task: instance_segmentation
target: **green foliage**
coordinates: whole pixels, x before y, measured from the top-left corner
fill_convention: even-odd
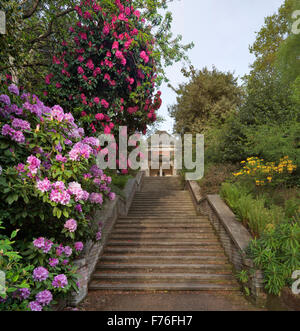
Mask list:
[[[30,263],[25,263],[25,262],[19,252],[15,251],[15,238],[18,232],[18,230],[13,231],[10,236],[3,235],[2,233],[5,228],[1,226],[2,222],[0,219],[0,271],[5,272],[5,293],[0,295],[0,310],[13,310],[11,311],[27,310],[28,301],[13,300],[12,295],[19,289],[25,288],[29,288],[32,283],[31,274],[33,267]],[[2,292],[1,289],[1,284],[0,287],[0,292]],[[6,300],[1,300],[1,298]]]
[[[248,191],[247,187],[237,184],[223,183],[220,193],[222,197],[227,203],[231,208],[241,222],[247,227],[248,227],[253,236],[261,236],[263,233],[282,221],[285,217],[284,210],[278,206],[272,205],[268,208],[266,207],[267,203],[264,197],[255,197]]]
[[[177,93],[177,103],[169,108],[170,116],[175,119],[175,124],[174,131],[178,133],[187,133],[185,132],[198,133],[203,132],[207,127],[221,125],[225,120],[229,113],[233,111],[240,102],[242,93],[240,88],[237,85],[237,79],[229,72],[225,73],[213,68],[211,72],[206,68],[197,72],[192,66],[189,71],[184,71],[185,75],[190,78],[190,82],[185,84],[181,84],[175,92]]]
[[[99,227],[90,221],[97,209],[101,209],[100,205],[87,200],[89,193],[96,193],[102,196],[104,203],[109,197],[109,191],[101,191],[100,187],[102,183],[107,189],[107,182],[111,180],[101,172],[102,180],[96,176],[91,170],[96,164],[96,158],[94,152],[96,151],[95,140],[92,140],[92,146],[85,145],[86,156],[80,155],[71,158],[71,151],[76,152],[75,143],[81,144],[84,137],[79,134],[77,130],[84,132],[74,123],[74,119],[71,114],[66,115],[58,105],[50,117],[51,109],[45,106],[37,97],[26,94],[25,106],[17,119],[26,118],[26,123],[30,126],[28,130],[19,131],[23,136],[23,141],[16,141],[8,134],[0,136],[0,162],[3,169],[0,179],[0,190],[1,194],[0,209],[0,217],[5,223],[8,232],[16,228],[20,229],[20,237],[25,241],[30,241],[34,237],[42,236],[55,238],[63,243],[75,240],[95,240],[95,235]],[[71,182],[87,193],[87,197],[72,195],[67,192]],[[16,105],[22,109],[23,100],[19,96],[9,93],[12,105],[5,109],[9,110]],[[12,123],[15,117],[3,117],[0,123],[0,128],[7,127],[15,131]],[[77,228],[75,232],[66,231],[63,224],[70,219],[74,219],[77,223]],[[32,173],[29,167],[28,157],[36,158],[40,163],[38,168]],[[45,190],[38,189],[38,181],[48,180],[50,186]],[[62,118],[56,118],[57,111],[61,114]],[[51,198],[51,193],[57,195],[55,199]],[[61,201],[64,195],[66,201]],[[57,157],[64,158],[63,162]],[[60,188],[53,188],[57,184]],[[91,172],[88,176],[83,176]],[[98,181],[97,185],[94,180]],[[38,112],[39,116],[34,112]]]
[[[300,269],[300,224],[299,220],[287,220],[276,225],[276,227],[263,234],[259,240],[254,240],[250,245],[248,251],[249,256],[253,259],[255,266],[259,268],[263,271],[265,288],[271,294],[279,295],[282,288],[287,285],[290,285],[292,272]]]
[[[12,73],[19,78],[19,83],[29,91],[42,91],[42,85],[45,76],[51,63],[52,55],[56,53],[57,48],[61,40],[71,41],[68,37],[68,29],[75,20],[75,15],[74,6],[80,4],[80,0],[37,0],[33,1],[11,0],[2,0],[1,5],[6,12],[7,20],[7,35],[0,35],[0,74],[5,72]],[[156,39],[155,54],[157,58],[158,84],[163,80],[167,80],[165,73],[164,68],[182,60],[188,61],[186,54],[188,50],[193,47],[193,43],[183,44],[181,35],[173,36],[171,32],[172,19],[172,15],[168,10],[168,2],[164,0],[132,0],[131,3],[135,8],[140,8],[142,12],[142,17],[146,19],[148,25],[153,27],[154,35]],[[113,6],[114,2],[110,0],[105,3]],[[103,6],[104,1],[98,1]]]

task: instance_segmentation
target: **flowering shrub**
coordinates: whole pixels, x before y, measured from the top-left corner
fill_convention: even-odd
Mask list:
[[[74,116],[80,120],[84,127],[94,133],[99,132],[112,133],[121,125],[127,125],[130,133],[137,130],[146,132],[147,124],[154,122],[156,118],[155,111],[161,106],[160,91],[154,97],[155,83],[155,63],[153,51],[154,39],[150,33],[150,27],[145,27],[145,20],[140,17],[140,12],[133,8],[129,0],[120,0],[101,2],[101,7],[96,0],[81,1],[79,6],[75,7],[79,18],[78,22],[69,29],[73,43],[62,42],[61,49],[53,58],[53,64],[49,74],[45,77],[46,89],[44,93],[52,104],[59,103],[66,109],[73,111]]]
[[[37,96],[28,94],[19,95],[19,90],[15,85],[9,85],[7,93],[0,94],[0,163],[3,171],[0,177],[0,189],[1,195],[0,210],[0,217],[5,221],[9,231],[14,228],[20,228],[20,236],[30,241],[34,237],[52,237],[62,242],[77,240],[95,239],[100,226],[92,224],[91,219],[95,210],[100,208],[106,199],[114,199],[114,195],[109,186],[111,178],[98,169],[95,162],[99,143],[97,138],[85,136],[83,129],[77,126],[71,113],[65,113],[61,107],[56,105],[51,108],[44,105]]]
[[[290,158],[286,156],[280,159],[280,161],[276,167],[275,162],[269,162],[265,163],[263,159],[255,157],[248,158],[246,161],[242,161],[243,168],[238,172],[233,175],[236,177],[240,177],[249,178],[255,182],[256,186],[263,186],[268,184],[272,184],[273,186],[277,186],[283,183],[285,183],[290,176],[297,168],[297,167]]]
[[[9,238],[0,235],[0,248],[3,253],[0,262],[0,269],[6,271],[6,293],[0,296],[0,310],[30,310],[35,311],[50,310],[53,305],[56,304],[58,299],[66,296],[69,291],[78,291],[78,280],[79,276],[76,273],[76,268],[72,265],[72,261],[83,249],[83,242],[77,242],[71,247],[60,244],[56,244],[51,240],[41,237],[36,239],[29,245],[29,249],[25,252],[21,253],[14,252],[12,249],[12,239],[16,236],[17,230]]]
[[[3,279],[0,274],[0,311],[7,310],[11,310],[15,311],[27,309],[28,302],[25,300],[28,298],[29,288],[31,283],[31,279],[30,275],[34,267],[29,263],[25,264],[19,252],[16,252],[14,246],[14,239],[16,236],[18,231],[13,231],[13,233],[8,236],[1,234],[4,229],[2,226],[2,222],[0,220],[0,241],[0,271],[5,272],[5,276]],[[2,287],[4,284],[4,292]]]

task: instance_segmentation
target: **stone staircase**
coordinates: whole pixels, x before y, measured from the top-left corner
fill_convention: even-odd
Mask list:
[[[196,291],[239,291],[239,286],[232,273],[232,268],[215,233],[208,219],[197,214],[190,195],[188,191],[183,191],[180,180],[176,177],[146,177],[141,192],[137,192],[135,196],[127,217],[122,217],[118,219],[102,256],[97,266],[90,285],[90,290],[161,291],[177,290]]]

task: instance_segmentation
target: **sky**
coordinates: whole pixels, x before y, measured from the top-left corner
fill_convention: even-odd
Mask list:
[[[182,34],[184,44],[194,41],[195,46],[188,54],[192,64],[197,69],[201,69],[204,67],[211,69],[213,65],[219,70],[235,72],[235,76],[241,77],[249,72],[249,65],[254,61],[254,57],[249,51],[249,46],[252,45],[256,38],[256,32],[258,32],[264,23],[264,18],[277,12],[277,10],[284,2],[284,0],[174,0],[174,2],[170,3],[169,8],[173,15],[172,31],[174,35]],[[164,83],[161,89],[163,102],[158,114],[165,118],[165,122],[160,125],[159,129],[172,133],[173,125],[173,121],[168,114],[168,105],[176,104],[176,94]],[[165,70],[172,86],[176,87],[181,83],[185,82],[186,80],[181,73],[182,63],[177,63]]]

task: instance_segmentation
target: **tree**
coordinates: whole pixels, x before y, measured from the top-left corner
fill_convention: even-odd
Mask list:
[[[52,57],[57,50],[57,46],[62,39],[68,41],[68,28],[76,18],[76,14],[74,9],[76,5],[80,5],[80,0],[3,0],[0,5],[3,11],[5,9],[7,20],[7,35],[0,35],[0,75],[7,72],[15,74],[18,78],[21,85],[25,86],[27,90],[33,91],[37,94],[37,89],[43,81],[46,72],[51,64]],[[157,69],[158,73],[157,82],[160,82],[165,79],[164,66],[171,65],[174,61],[187,60],[186,53],[193,45],[192,43],[187,45],[181,44],[181,35],[173,37],[171,31],[172,15],[167,10],[168,2],[165,0],[132,0],[131,3],[135,8],[141,8],[141,18],[144,18],[149,26],[152,26],[155,31],[154,36],[156,40],[155,49],[155,54],[158,59],[157,64]],[[110,2],[106,0],[98,1],[101,5]]]
[[[75,7],[78,18],[70,28],[69,42],[63,41],[59,52],[54,56],[50,72],[46,77],[46,82],[48,94],[48,101],[52,104],[58,103],[73,113],[84,125],[86,130],[90,130],[94,133],[99,132],[111,133],[121,125],[126,125],[130,132],[146,130],[146,125],[156,121],[155,111],[161,106],[160,91],[155,96],[156,57],[154,51],[154,39],[139,11],[129,4],[127,0],[106,1],[100,6],[96,1],[92,0]]]
[[[33,90],[37,93],[37,86],[41,84],[47,67],[51,62],[51,55],[57,44],[58,39],[64,38],[66,34],[66,28],[74,18],[74,6],[78,0],[5,0],[1,2],[1,7],[6,11],[7,25],[7,33],[4,35],[0,35],[0,75],[6,72],[11,73],[18,79],[20,84],[26,87],[27,90]]]
[[[170,116],[175,119],[175,124],[174,131],[178,133],[183,133],[187,132],[198,133],[202,132],[212,125],[216,126],[222,124],[230,112],[234,111],[241,101],[242,94],[242,90],[237,84],[237,80],[231,72],[224,73],[214,68],[210,71],[206,68],[197,72],[192,66],[189,71],[184,71],[185,75],[190,78],[190,82],[181,85],[175,90],[177,94],[177,103],[169,108]]]

